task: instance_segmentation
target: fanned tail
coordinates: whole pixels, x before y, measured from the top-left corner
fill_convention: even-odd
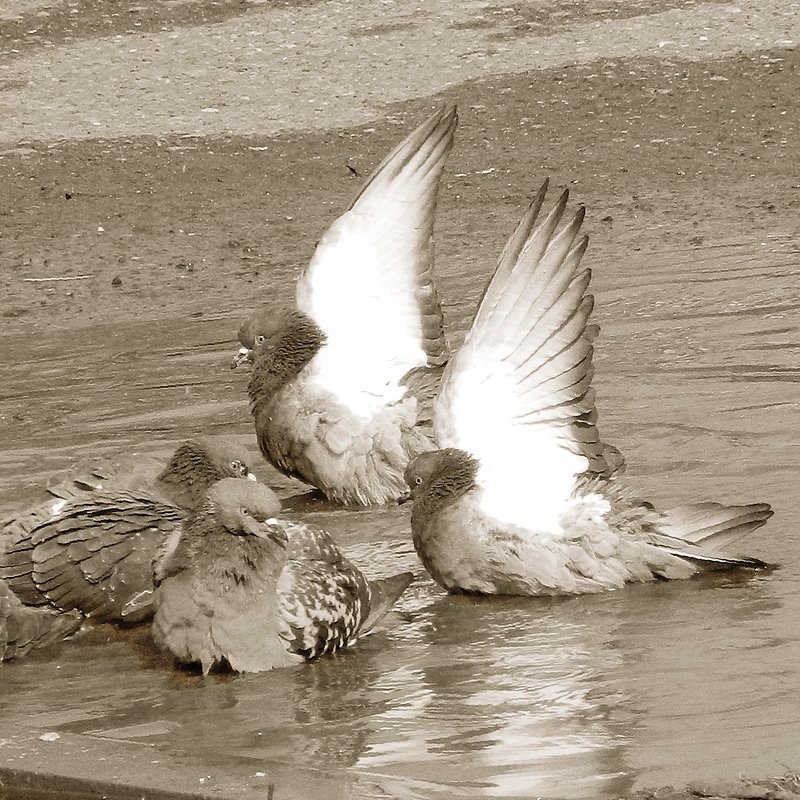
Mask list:
[[[369,633],[374,627],[389,611],[413,580],[413,574],[409,572],[404,572],[393,576],[370,581],[370,610],[360,630],[360,636]]]
[[[659,531],[668,536],[682,541],[666,545],[670,552],[688,560],[705,570],[723,569],[737,567],[760,569],[775,566],[756,558],[735,556],[722,552],[765,523],[773,514],[769,504],[763,503],[729,506],[714,502],[705,502],[678,506],[664,512],[659,523]]]

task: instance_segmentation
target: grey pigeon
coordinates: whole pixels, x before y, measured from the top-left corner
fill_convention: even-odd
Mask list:
[[[328,498],[341,503],[368,505],[395,500],[406,491],[402,473],[411,457],[432,447],[429,426],[429,406],[448,356],[439,297],[433,282],[433,224],[439,183],[457,122],[455,107],[436,112],[396,147],[372,174],[348,210],[332,224],[320,241],[310,263],[298,280],[295,302],[288,308],[264,307],[243,322],[238,334],[243,348],[235,361],[255,361],[249,387],[250,405],[262,454],[279,470],[319,488]]]
[[[449,363],[434,407],[434,431],[440,449],[420,454],[406,468],[406,480],[411,490],[413,542],[423,563],[434,579],[449,591],[520,595],[553,595],[593,592],[657,578],[685,578],[706,570],[767,567],[759,559],[730,555],[727,549],[769,519],[773,512],[766,503],[731,506],[701,502],[659,512],[650,503],[638,501],[600,467],[609,454],[597,434],[592,359],[596,329],[588,324],[594,298],[587,292],[591,271],[579,267],[588,239],[579,233],[584,214],[582,207],[562,230],[557,230],[569,197],[565,191],[547,216],[537,221],[548,184],[543,185],[503,252],[462,348]]]
[[[183,531],[165,542],[155,562],[156,592],[153,631],[156,642],[183,664],[199,664],[205,674],[215,667],[228,667],[239,672],[257,672],[294,665],[346,647],[368,632],[383,617],[413,579],[410,572],[371,582],[344,555],[328,533],[311,525],[278,519],[280,505],[273,492],[261,484],[229,478],[212,486],[203,505],[187,519]]]
[[[6,519],[0,528],[0,575],[23,603],[30,605],[49,605],[64,612],[74,609],[97,621],[135,623],[152,616],[149,598],[152,593],[151,563],[159,543],[180,526],[187,512],[202,500],[208,487],[221,478],[250,476],[247,450],[226,436],[188,441],[179,446],[167,462],[147,457],[132,457],[117,463],[106,461],[49,489],[53,498]]]

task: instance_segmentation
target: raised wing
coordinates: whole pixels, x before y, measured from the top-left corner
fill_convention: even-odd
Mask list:
[[[377,405],[398,399],[404,394],[399,381],[413,367],[442,365],[447,359],[440,302],[433,280],[433,224],[439,182],[457,123],[456,108],[439,110],[398,145],[377,168],[348,210],[324,234],[309,265],[297,284],[297,307],[311,317],[326,334],[326,344],[314,360],[317,379],[350,406],[366,413]]]
[[[587,291],[591,271],[578,267],[589,240],[579,234],[585,211],[581,207],[561,232],[556,231],[567,204],[568,192],[562,194],[552,211],[536,226],[547,188],[545,182],[506,246],[461,350],[448,366],[435,411],[435,430],[440,447],[457,447],[479,458],[478,480],[484,491],[481,503],[486,512],[504,522],[543,532],[560,533],[558,518],[569,502],[579,476],[586,472],[606,473],[608,448],[600,441],[595,423],[594,392],[591,386],[594,327],[586,325],[594,303]]]

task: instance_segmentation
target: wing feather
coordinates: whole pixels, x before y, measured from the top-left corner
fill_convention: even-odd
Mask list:
[[[99,489],[63,503],[51,501],[40,509],[38,514],[28,514],[14,530],[10,546],[0,557],[0,577],[26,601],[39,604],[46,601],[63,610],[76,609],[104,620],[118,620],[123,606],[133,593],[151,586],[151,562],[158,542],[181,525],[183,512],[148,493],[129,490]]]
[[[281,621],[281,634],[290,651],[309,659],[343,648],[356,637],[369,613],[370,590],[366,577],[347,560],[330,535],[314,526],[283,522],[289,538],[288,562],[278,578],[277,589]]]
[[[404,394],[400,379],[411,369],[422,366],[440,366],[448,360],[440,302],[433,280],[433,223],[439,183],[457,122],[455,108],[439,110],[408,136],[382,162],[359,193],[348,211],[332,224],[319,243],[312,260],[297,284],[297,307],[311,317],[326,335],[326,343],[314,361],[316,379],[354,408],[368,411],[376,405],[396,400]]]
[[[563,192],[550,212],[537,224],[547,187],[544,183],[505,248],[463,346],[447,367],[435,411],[436,432],[440,447],[458,447],[474,455],[480,463],[478,475],[483,510],[503,522],[559,536],[559,519],[571,501],[578,477],[588,471],[603,472],[607,466],[603,455],[608,447],[600,441],[596,426],[595,392],[591,387],[593,342],[598,330],[588,323],[594,300],[588,289],[592,272],[579,266],[589,240],[580,234],[585,212],[581,207],[561,229],[569,192]]]

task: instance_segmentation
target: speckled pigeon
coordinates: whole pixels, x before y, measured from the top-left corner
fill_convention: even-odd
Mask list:
[[[375,170],[350,207],[325,233],[297,285],[294,307],[261,309],[245,321],[238,332],[243,348],[234,363],[251,357],[255,363],[248,390],[261,452],[278,469],[319,488],[327,497],[340,503],[370,505],[397,499],[406,491],[402,473],[411,457],[432,447],[429,428],[429,406],[448,356],[439,297],[433,282],[433,222],[439,183],[457,121],[455,108],[439,110],[398,145]]]
[[[151,616],[152,560],[159,542],[180,526],[185,514],[202,500],[208,487],[220,478],[250,476],[247,451],[229,437],[211,437],[182,443],[167,462],[148,457],[132,457],[116,463],[106,461],[85,472],[48,489],[53,497],[4,521],[0,530],[0,575],[25,605],[49,605],[63,611],[75,609],[97,621],[136,623]]]
[[[434,408],[434,431],[441,449],[420,454],[408,466],[405,477],[411,489],[413,542],[426,569],[449,591],[521,595],[553,595],[593,592],[657,578],[684,578],[706,570],[768,566],[758,559],[729,555],[726,550],[773,515],[768,504],[725,506],[718,503],[697,503],[659,512],[650,503],[640,502],[591,464],[606,454],[596,432],[595,396],[591,384],[594,329],[587,324],[594,302],[587,292],[591,271],[579,267],[588,239],[579,235],[584,213],[582,208],[557,232],[569,196],[564,192],[548,215],[537,224],[546,189],[545,183],[506,246],[463,345],[447,367]]]
[[[40,648],[61,640],[75,632],[82,622],[82,616],[76,611],[63,613],[51,608],[39,608],[26,606],[20,601],[4,581],[0,579],[0,661],[8,661],[23,656],[31,650]]]
[[[200,663],[204,673],[219,665],[240,672],[258,672],[295,664],[344,648],[369,631],[383,617],[412,580],[411,572],[371,581],[349,562],[331,537],[318,527],[276,518],[280,507],[274,493],[262,484],[228,478],[212,486],[203,505],[187,519],[182,533],[166,540],[155,562],[156,591],[153,629],[155,641],[184,664]]]

